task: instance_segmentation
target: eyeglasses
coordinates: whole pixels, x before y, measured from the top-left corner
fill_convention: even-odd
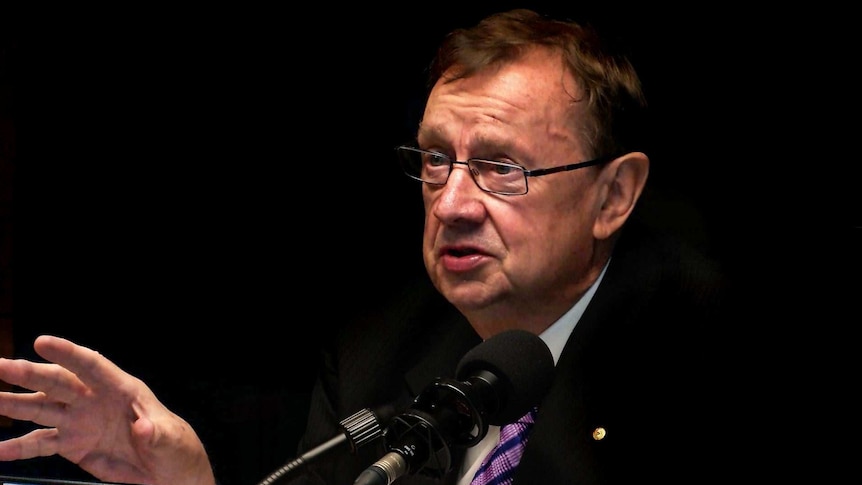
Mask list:
[[[443,154],[406,146],[398,146],[396,151],[403,170],[407,176],[427,184],[441,186],[446,184],[455,164],[466,165],[476,185],[485,192],[502,195],[525,195],[528,191],[527,177],[537,177],[559,172],[569,171],[610,162],[616,157],[602,157],[578,163],[540,169],[528,170],[518,165],[505,162],[473,158],[463,161],[454,160]]]

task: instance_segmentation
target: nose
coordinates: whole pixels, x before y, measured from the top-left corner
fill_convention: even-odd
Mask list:
[[[470,172],[470,168],[463,162],[453,164],[452,171],[446,184],[439,189],[436,200],[432,201],[434,214],[441,222],[450,224],[460,221],[481,221],[485,213],[485,208],[481,201],[481,197],[485,194],[476,184]]]
[[[452,169],[446,184],[442,187],[444,192],[451,192],[458,195],[475,191],[482,192],[475,180],[472,170],[466,162],[453,161]]]

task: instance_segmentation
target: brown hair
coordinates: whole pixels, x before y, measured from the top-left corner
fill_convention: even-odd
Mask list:
[[[454,30],[445,37],[430,66],[429,89],[446,75],[445,82],[467,77],[489,66],[516,59],[526,51],[538,47],[559,50],[566,66],[581,87],[584,97],[587,104],[587,119],[583,122],[581,135],[595,156],[610,156],[643,149],[641,138],[645,131],[642,125],[646,109],[646,102],[639,78],[627,56],[612,50],[592,27],[571,21],[556,20],[526,9],[517,9],[488,16],[473,27]]]

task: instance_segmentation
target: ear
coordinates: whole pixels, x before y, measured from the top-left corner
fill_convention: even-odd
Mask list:
[[[608,238],[621,228],[632,212],[644,188],[649,173],[649,158],[642,152],[632,152],[619,157],[608,163],[603,169],[599,177],[601,186],[601,205],[594,223],[593,232],[594,237],[598,239],[604,239]]]

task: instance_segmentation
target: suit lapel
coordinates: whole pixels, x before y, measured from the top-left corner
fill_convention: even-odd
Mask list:
[[[615,343],[620,335],[626,333],[625,327],[633,323],[634,308],[640,306],[653,283],[654,273],[645,269],[642,255],[629,246],[618,249],[601,284],[564,347],[556,367],[554,383],[541,404],[537,419],[517,472],[515,484],[576,483],[580,485],[592,485],[605,482],[601,471],[596,465],[610,442],[604,440],[603,431],[607,433],[613,417],[606,412],[613,408],[605,399],[613,399],[606,386],[614,380],[613,373],[620,364],[607,361],[616,355]]]

